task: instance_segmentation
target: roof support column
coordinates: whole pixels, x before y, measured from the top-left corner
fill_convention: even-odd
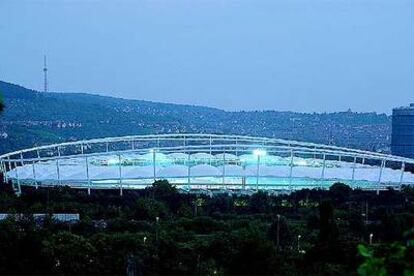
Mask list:
[[[120,196],[123,196],[122,178],[122,163],[121,154],[118,154],[118,162],[119,178],[119,184],[120,192]]]
[[[354,158],[352,172],[352,181],[356,180],[355,179],[355,175],[356,165],[357,158],[355,155]]]
[[[2,173],[3,181],[5,181],[4,177],[5,173],[3,161],[4,160],[0,160],[0,172]]]
[[[57,149],[58,157],[56,161],[57,163],[57,172],[59,186],[61,184],[60,173],[60,169],[59,160],[61,155],[60,148],[61,147],[57,147]]]
[[[4,173],[3,178],[4,176],[4,182],[6,183],[8,182],[7,169],[6,162],[4,159],[3,164],[3,169]],[[8,166],[9,168],[9,165]]]
[[[292,181],[293,171],[293,167],[294,153],[292,148],[290,151],[290,161],[289,168],[290,166],[289,170],[290,168],[289,177],[289,190],[292,191]]]
[[[187,184],[190,185],[191,183],[191,163],[190,165],[191,157],[190,152],[188,152],[187,157],[187,173],[188,171],[187,180]]]
[[[91,193],[91,183],[89,173],[89,163],[87,155],[85,158],[86,177],[87,179],[88,190],[87,188],[88,195],[92,194]]]
[[[19,195],[21,195],[21,187],[19,175],[18,173],[17,162],[14,162],[14,166],[16,177],[18,187],[17,190],[16,194]]]
[[[223,156],[223,160],[222,175],[222,181],[223,185],[226,189],[229,187],[227,187],[225,179],[226,173],[225,167],[226,163],[226,153],[224,149]]]
[[[7,167],[6,164],[5,162],[5,170],[7,173],[7,169],[8,167],[8,171],[11,171],[11,169],[10,156],[8,156],[7,160],[8,158]],[[5,177],[6,183],[8,182],[9,178],[6,172]]]
[[[32,164],[33,182],[34,181],[35,188],[38,189],[37,179],[36,174],[35,165],[35,161],[33,161]]]
[[[242,178],[242,189],[245,190],[246,188],[246,165],[243,165],[242,168],[243,173]]]
[[[40,162],[41,157],[40,156],[40,152],[37,148],[36,152],[37,156],[37,161],[36,163],[39,164]],[[37,190],[38,187],[37,180],[34,174],[34,179],[36,183],[35,186]],[[35,166],[33,163],[33,168]],[[35,162],[33,161],[34,164]]]
[[[59,186],[61,184],[60,169],[59,159],[60,158],[56,159],[56,169]]]
[[[21,166],[24,166],[24,162],[23,153],[21,152],[20,154]]]
[[[405,168],[405,162],[402,162],[401,171],[401,173],[399,185],[399,191],[403,190],[402,189],[402,185],[404,176]]]
[[[379,178],[378,180],[376,193],[378,196],[380,191],[380,187],[382,176],[383,170],[385,166],[386,160],[382,160],[381,163],[380,171],[379,174]]]
[[[323,162],[321,175],[320,188],[322,188],[322,187],[323,183],[322,185],[324,178],[325,180],[325,176],[326,162],[326,155],[324,152],[323,157]]]
[[[152,150],[153,158],[153,182],[157,181],[156,180],[156,151],[154,150]]]
[[[5,160],[4,162],[2,158],[0,165],[0,169],[3,175],[3,181],[6,183],[7,182],[6,177],[6,173],[7,173],[5,164]]]
[[[257,161],[256,176],[256,191],[260,190],[259,189],[259,185],[260,169],[260,154],[258,154],[257,157]]]

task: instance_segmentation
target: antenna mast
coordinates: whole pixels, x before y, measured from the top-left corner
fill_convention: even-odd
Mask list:
[[[46,55],[44,55],[44,66],[43,70],[44,74],[44,92],[47,92],[48,90],[48,86],[47,73],[48,69],[47,68]]]

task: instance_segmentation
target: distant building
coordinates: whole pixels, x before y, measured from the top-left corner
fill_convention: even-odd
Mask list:
[[[414,158],[414,103],[409,105],[411,106],[395,108],[394,107],[392,117],[392,129],[391,150],[393,155],[396,155],[410,158]]]
[[[76,213],[75,214],[69,213],[53,213],[55,214],[51,214],[51,218],[54,220],[61,222],[67,222],[71,223],[78,222],[80,219],[80,215]],[[12,217],[17,220],[24,218],[25,214],[16,214],[4,213],[0,213],[0,221],[5,219],[9,217]],[[35,221],[42,221],[50,214],[41,213],[37,213],[35,214],[31,214],[33,217]]]

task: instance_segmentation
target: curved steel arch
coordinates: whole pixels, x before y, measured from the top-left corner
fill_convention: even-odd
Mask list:
[[[225,153],[237,156],[257,148],[265,150],[271,154],[291,156],[292,160],[296,156],[311,156],[307,159],[322,160],[323,164],[321,178],[324,179],[326,162],[334,160],[356,164],[359,160],[363,165],[365,161],[378,164],[379,174],[377,189],[378,193],[383,183],[382,176],[383,170],[392,163],[393,167],[400,166],[401,174],[399,186],[403,183],[405,168],[407,164],[414,165],[414,159],[405,158],[391,155],[341,147],[273,138],[232,135],[208,134],[159,134],[157,135],[140,135],[102,138],[61,143],[25,149],[4,154],[0,156],[0,168],[5,178],[10,178],[13,182],[18,184],[17,190],[20,191],[20,180],[18,176],[18,167],[23,167],[32,164],[33,168],[33,181],[37,184],[35,173],[35,166],[47,162],[56,162],[57,180],[55,184],[62,184],[59,174],[62,167],[61,162],[68,160],[85,159],[85,170],[88,171],[88,159],[116,155],[121,160],[125,154],[141,154],[152,150],[155,155],[163,152],[168,153],[180,152],[185,153],[191,158],[191,153]],[[292,161],[289,166],[290,172],[288,181],[292,183],[292,171],[294,166]],[[119,165],[119,182],[122,183],[122,165]],[[223,166],[223,184],[226,180],[225,166]],[[16,171],[16,177],[8,177],[11,171]],[[259,185],[261,175],[257,174],[257,188]],[[191,170],[189,164],[189,184],[191,181]],[[47,152],[47,156],[41,156],[40,152]],[[260,169],[260,155],[258,161],[258,172]],[[353,168],[352,177],[354,178],[355,167]],[[90,184],[91,180],[87,177],[86,181]],[[230,160],[223,160],[224,164]],[[153,167],[156,163],[154,158]]]
[[[296,146],[298,147],[319,149],[334,150],[345,152],[357,153],[362,155],[375,156],[390,159],[395,159],[399,161],[414,162],[414,159],[367,151],[336,146],[290,140],[286,140],[277,138],[259,137],[250,136],[234,135],[206,134],[202,134],[198,133],[194,134],[189,134],[174,134],[138,135],[100,138],[96,139],[82,140],[71,142],[58,143],[49,145],[35,147],[16,151],[0,155],[0,160],[15,155],[32,151],[52,149],[60,147],[88,145],[106,143],[129,142],[167,139],[170,140],[174,139],[181,140],[204,139],[210,138],[215,140],[217,139],[224,140],[237,141],[238,139],[248,141],[253,141],[257,143],[285,145],[291,147]]]

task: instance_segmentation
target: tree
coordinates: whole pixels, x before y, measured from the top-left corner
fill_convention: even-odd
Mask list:
[[[49,260],[53,262],[55,273],[72,274],[76,274],[76,275],[92,273],[96,267],[96,250],[86,238],[66,232],[60,232],[54,235],[49,239],[43,242],[44,247],[43,252]]]
[[[358,271],[359,275],[363,276],[367,275],[406,275],[404,276],[414,275],[414,264],[412,261],[414,254],[414,241],[412,238],[414,233],[414,229],[413,229],[404,233],[405,245],[401,242],[396,242],[383,244],[379,244],[368,246],[361,244],[358,245],[359,254],[364,258],[364,262],[359,266]]]
[[[324,201],[320,204],[319,208],[320,214],[320,227],[319,240],[322,242],[329,242],[337,238],[337,231],[336,226],[333,215],[334,211],[332,205],[330,201]]]
[[[263,191],[258,191],[257,193],[253,194],[250,198],[249,205],[251,212],[256,213],[264,213],[269,212],[271,207],[270,200],[268,193]]]
[[[336,182],[338,183],[334,183],[329,189],[329,194],[332,199],[336,202],[341,203],[345,202],[348,198],[352,190],[348,185],[342,183]]]
[[[153,197],[158,200],[167,200],[177,194],[178,192],[175,186],[173,186],[166,180],[158,180],[153,183],[152,187],[146,189],[151,193],[152,193]]]
[[[18,230],[19,228],[15,220],[11,218],[7,218],[7,219],[0,222],[0,252],[3,252],[0,255],[0,274],[4,275],[10,273],[14,269],[19,271],[18,262],[13,261],[18,259],[19,255],[19,251],[17,246],[19,243],[20,238],[19,234],[20,234]]]
[[[178,191],[176,187],[172,185],[166,180],[156,180],[151,187],[146,188],[146,193],[147,191],[148,195],[152,197],[152,199],[159,201],[167,205],[172,213],[178,212],[178,211],[181,206],[180,201],[182,202],[182,195],[178,193]]]
[[[91,237],[91,242],[97,250],[97,255],[99,258],[99,274],[104,275],[122,275],[127,267],[129,265],[133,267],[138,271],[142,273],[150,269],[150,263],[151,254],[148,249],[150,248],[145,245],[144,238],[147,236],[143,233],[118,232],[114,234],[110,233],[99,233]]]
[[[272,271],[272,261],[275,255],[275,249],[272,243],[268,240],[253,232],[243,231],[235,236],[235,241],[236,246],[234,254],[230,257],[229,274],[238,275],[270,275]]]
[[[208,201],[205,206],[205,210],[207,214],[212,214],[215,212],[226,213],[231,211],[232,209],[233,201],[232,197],[229,196],[225,194],[220,194],[222,195],[217,195],[208,200]]]
[[[150,198],[141,198],[137,200],[137,201],[135,209],[135,215],[136,219],[153,221],[157,217],[165,217],[168,213],[168,209],[163,202],[158,201]]]

